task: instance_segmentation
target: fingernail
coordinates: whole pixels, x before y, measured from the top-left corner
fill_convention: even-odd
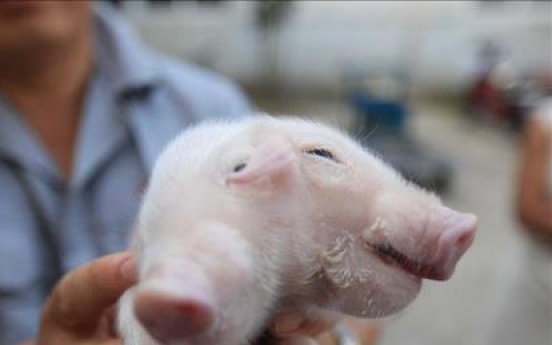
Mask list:
[[[135,280],[137,275],[135,264],[133,256],[129,256],[124,259],[123,260],[120,265],[120,271],[123,278],[124,279],[131,280]]]
[[[302,325],[305,319],[301,315],[295,314],[291,314],[289,315],[284,315],[277,317],[274,321],[272,326],[273,332],[281,334],[289,333],[298,330]]]
[[[281,345],[319,345],[319,344],[316,340],[311,337],[301,336],[297,336],[288,339],[284,339],[278,344]]]

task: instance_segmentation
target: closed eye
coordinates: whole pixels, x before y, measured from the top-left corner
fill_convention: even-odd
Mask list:
[[[320,148],[313,148],[305,151],[305,153],[323,158],[331,160],[337,162],[337,161],[333,153],[330,151],[326,149]]]
[[[233,171],[235,173],[242,171],[247,165],[246,163],[242,162],[234,166]]]

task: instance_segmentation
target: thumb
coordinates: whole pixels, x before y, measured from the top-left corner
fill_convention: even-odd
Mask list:
[[[43,311],[39,336],[62,331],[73,333],[93,332],[97,328],[98,323],[105,311],[117,301],[124,291],[134,284],[136,276],[133,258],[129,251],[105,256],[82,266],[70,272],[57,284],[45,305]]]

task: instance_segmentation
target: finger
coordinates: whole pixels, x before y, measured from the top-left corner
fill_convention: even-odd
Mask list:
[[[343,336],[343,333],[349,333],[349,337],[355,337],[359,340],[357,342],[361,344],[374,344],[380,335],[381,331],[381,325],[378,321],[362,319],[358,318],[350,317],[344,317],[339,323],[333,330],[334,335],[339,336]]]
[[[108,341],[101,344],[102,345],[123,345],[122,341],[119,339],[111,339],[113,340],[108,340]]]
[[[316,318],[312,318],[296,312],[282,312],[273,318],[269,327],[269,331],[273,336],[282,338],[283,337],[311,336],[315,336],[319,334],[332,329],[336,322],[336,316],[332,313],[316,313]]]
[[[83,330],[87,328],[94,329],[105,311],[116,302],[123,292],[135,282],[136,276],[133,259],[129,251],[106,256],[84,265],[67,274],[57,285],[45,305],[41,329],[47,329],[53,332],[60,329],[71,330]]]
[[[294,337],[282,338],[277,340],[272,344],[270,345],[319,345],[317,341],[314,339],[310,337],[304,336],[296,336],[298,337]]]

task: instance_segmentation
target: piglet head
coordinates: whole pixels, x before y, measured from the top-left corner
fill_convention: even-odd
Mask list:
[[[256,323],[249,318],[240,320],[225,320],[223,311],[227,312],[233,308],[231,301],[240,300],[241,296],[248,286],[254,283],[253,275],[254,265],[252,261],[250,245],[239,235],[237,230],[219,222],[207,222],[197,225],[196,231],[191,233],[185,244],[164,242],[156,244],[164,247],[146,253],[148,262],[141,268],[141,281],[136,290],[134,298],[134,310],[137,318],[152,337],[161,343],[189,343],[193,340],[204,342],[212,341],[217,335],[217,329],[223,324],[229,327],[236,322],[242,322],[244,328],[251,327]]]
[[[270,130],[259,135],[234,133],[231,138],[224,138],[231,130],[224,131],[219,137],[204,143],[205,137],[195,134],[206,129],[200,127],[187,135],[186,145],[178,146],[178,142],[165,153],[151,187],[150,194],[159,190],[159,175],[166,181],[177,182],[164,189],[161,201],[144,207],[139,228],[140,241],[147,243],[141,251],[141,279],[134,296],[133,305],[136,317],[150,336],[158,342],[164,344],[244,344],[251,335],[258,331],[278,297],[275,293],[283,280],[281,273],[287,254],[281,247],[283,243],[289,243],[291,231],[273,231],[276,227],[289,229],[286,217],[295,212],[294,199],[298,192],[299,163],[295,148],[286,133]],[[190,147],[200,143],[204,146],[203,156],[189,155],[181,162],[165,159],[170,154],[179,158],[190,151]],[[170,197],[175,202],[163,203]]]
[[[379,317],[395,313],[410,303],[417,295],[423,279],[445,280],[451,277],[456,265],[473,241],[476,228],[476,219],[475,215],[460,213],[444,206],[437,197],[409,183],[375,155],[361,147],[345,136],[328,133],[324,130],[311,137],[304,135],[298,143],[302,153],[301,170],[311,198],[313,225],[316,229],[312,239],[322,247],[319,253],[322,270],[330,285],[327,295],[335,309],[346,313],[364,317]]]

